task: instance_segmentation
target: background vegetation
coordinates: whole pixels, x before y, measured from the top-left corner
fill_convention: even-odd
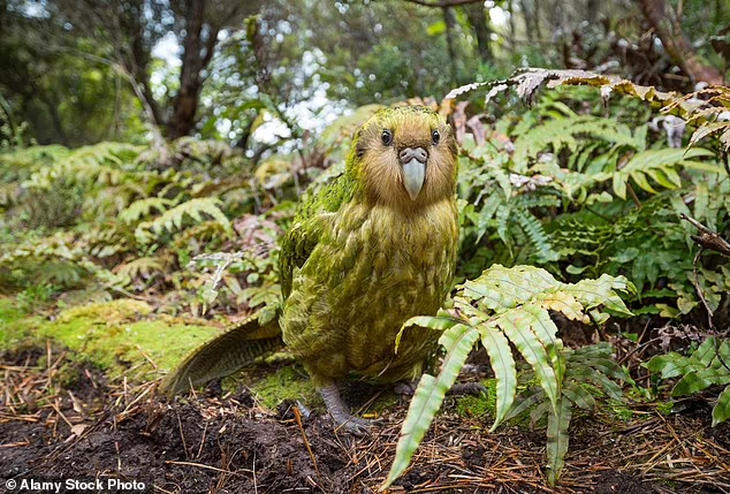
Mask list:
[[[525,356],[553,404],[548,435],[556,480],[566,447],[570,407],[592,408],[595,396],[621,397],[607,376],[622,380],[626,396],[648,401],[706,391],[716,424],[730,416],[730,352],[726,337],[730,322],[730,266],[724,241],[730,233],[730,90],[721,86],[730,74],[730,6],[726,0],[571,0],[395,0],[348,2],[295,1],[130,0],[121,2],[0,0],[0,294],[0,349],[8,350],[34,334],[52,336],[72,348],[80,333],[93,349],[122,341],[87,331],[89,321],[112,310],[122,312],[119,332],[131,315],[160,323],[137,328],[131,347],[143,345],[165,370],[198,341],[181,336],[245,317],[278,297],[277,244],[304,189],[324,183],[340,171],[352,131],[380,105],[404,102],[432,105],[451,120],[461,145],[458,192],[462,216],[457,283],[476,279],[491,266],[535,265],[559,287],[561,298],[588,279],[610,280],[624,300],[603,306],[581,298],[580,319],[542,301],[539,311],[552,310],[560,345],[552,349],[552,382]],[[456,299],[492,328],[508,320],[510,305],[489,305],[465,286]],[[500,385],[499,421],[506,418],[517,385],[516,376],[511,385]],[[520,384],[525,403],[547,412],[539,397]],[[573,72],[527,71],[502,83],[515,69],[533,66]],[[583,353],[563,352],[562,343],[575,349],[597,342],[611,343]],[[583,367],[604,376],[590,388]],[[172,356],[157,347],[177,340]],[[596,369],[617,353],[628,357]],[[524,349],[499,325],[523,357]],[[167,338],[155,347],[155,330]],[[567,367],[565,392],[559,391]]]

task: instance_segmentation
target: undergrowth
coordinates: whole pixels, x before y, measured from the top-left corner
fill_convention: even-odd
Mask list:
[[[445,99],[439,109],[450,116],[460,143],[458,193],[461,216],[460,251],[454,308],[444,316],[411,322],[444,331],[445,358],[440,376],[426,376],[412,404],[429,410],[420,419],[409,416],[390,483],[402,472],[441,403],[443,393],[473,346],[485,346],[494,370],[494,427],[513,416],[529,412],[534,421],[547,416],[548,480],[557,482],[568,445],[567,429],[575,407],[589,410],[605,396],[620,403],[623,382],[632,378],[613,361],[614,350],[605,343],[573,349],[564,344],[552,315],[558,311],[608,339],[607,316],[641,318],[642,326],[686,323],[701,329],[692,349],[684,342],[645,364],[654,375],[654,389],[643,391],[643,398],[671,390],[673,396],[715,391],[713,418],[715,424],[730,417],[727,337],[722,332],[730,323],[730,266],[725,253],[696,245],[697,227],[682,217],[694,219],[722,239],[730,235],[729,88],[710,88],[688,95],[665,93],[611,77],[579,71],[549,71],[533,69],[488,86],[486,101],[472,101],[468,119],[462,105]],[[50,314],[67,329],[85,318],[73,309],[127,299],[143,302],[157,315],[189,314],[226,320],[269,307],[280,297],[276,270],[279,238],[289,226],[296,201],[307,186],[317,188],[339,174],[354,128],[378,107],[370,106],[338,121],[298,156],[272,154],[259,163],[220,142],[179,139],[167,149],[107,142],[72,150],[56,145],[0,149],[0,293],[15,298],[12,310],[0,306],[0,315]],[[0,331],[0,342],[10,344],[24,329]],[[530,386],[519,385],[517,369],[526,361]],[[124,351],[131,354],[148,336],[137,333]],[[479,84],[454,90],[452,97],[461,97]],[[485,409],[476,402],[467,408],[479,416]],[[514,291],[527,283],[531,290],[517,298]],[[633,342],[638,345],[657,336],[644,334]],[[500,279],[509,285],[490,286]]]

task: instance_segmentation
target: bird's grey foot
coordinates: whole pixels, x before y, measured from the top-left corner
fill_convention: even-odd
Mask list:
[[[486,366],[483,364],[465,363],[460,372],[462,374],[481,375],[484,371]]]
[[[296,406],[300,413],[305,419],[309,419],[309,418],[311,414],[311,410],[298,400],[296,402]]]
[[[448,392],[449,395],[478,395],[487,392],[487,389],[481,384],[477,382],[469,382],[465,383],[455,383]],[[403,381],[396,384],[393,388],[394,391],[397,395],[410,397],[414,395],[418,385],[419,380],[414,380],[410,381]]]
[[[379,421],[365,419],[351,415],[347,406],[342,399],[336,386],[330,385],[318,389],[324,401],[329,413],[332,417],[338,429],[341,428],[354,435],[362,437],[370,434],[370,430],[372,426],[381,424]]]
[[[476,382],[467,382],[465,383],[457,383],[452,386],[448,393],[450,395],[455,395],[459,396],[468,395],[479,395],[483,393],[486,394],[488,389],[480,383]]]
[[[418,384],[418,380],[412,380],[408,381],[402,381],[397,383],[393,386],[393,390],[397,395],[410,397],[414,395]]]

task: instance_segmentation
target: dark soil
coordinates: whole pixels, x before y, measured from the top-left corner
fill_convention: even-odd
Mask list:
[[[37,369],[16,375],[6,370],[5,388],[16,390],[26,382],[26,407],[5,406],[18,401],[3,401],[0,417],[0,492],[55,492],[38,488],[10,490],[4,487],[6,479],[63,482],[61,492],[240,493],[375,493],[392,463],[399,427],[405,415],[406,405],[399,405],[382,417],[385,423],[368,438],[356,438],[333,430],[333,425],[326,415],[314,413],[305,419],[295,406],[282,405],[276,414],[260,409],[247,392],[223,399],[211,395],[172,402],[156,397],[154,383],[131,389],[108,386],[97,374],[81,368],[77,378],[35,408],[29,404],[33,386],[42,388],[47,377]],[[416,455],[411,468],[389,492],[496,493],[541,493],[552,492],[613,494],[730,492],[730,428],[727,424],[710,429],[707,414],[662,416],[651,410],[628,423],[599,414],[575,415],[571,428],[571,447],[559,487],[553,490],[545,485],[545,431],[506,426],[488,435],[489,420],[457,416],[452,400],[448,401]],[[67,479],[101,483],[104,489],[74,490],[66,486]],[[144,488],[106,488],[111,478],[144,484]],[[11,361],[16,367],[39,356],[31,355]]]

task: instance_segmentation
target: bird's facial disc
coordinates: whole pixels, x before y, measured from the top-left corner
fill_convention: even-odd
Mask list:
[[[411,200],[415,201],[423,187],[425,181],[426,171],[426,165],[428,158],[428,153],[423,147],[413,148],[408,147],[399,151],[399,157],[402,168],[404,186]]]

